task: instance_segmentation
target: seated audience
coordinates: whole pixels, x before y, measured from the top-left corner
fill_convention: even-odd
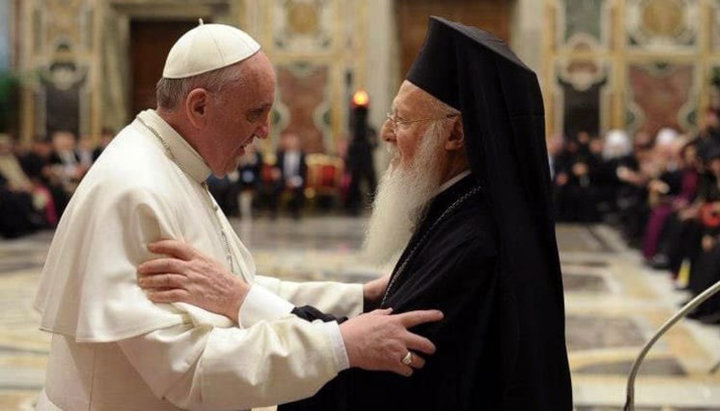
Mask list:
[[[578,222],[593,222],[598,221],[599,217],[595,208],[595,193],[592,181],[600,159],[590,149],[591,138],[586,132],[580,132],[576,139],[569,140],[559,155],[554,160],[554,179],[556,186],[555,194],[557,215],[559,221]]]
[[[68,201],[70,196],[56,177],[52,171],[51,159],[53,150],[50,140],[40,137],[36,137],[32,143],[29,151],[25,152],[19,159],[21,166],[34,185],[47,188],[51,195],[50,201],[52,206],[47,208],[48,215],[47,219],[50,226],[54,227],[59,220],[61,210]]]
[[[692,141],[683,145],[679,155],[682,167],[674,172],[668,172],[664,175],[665,179],[658,184],[660,203],[654,209],[646,231],[646,242],[644,250],[644,254],[654,268],[670,269],[675,278],[683,261],[694,259],[696,247],[699,243],[698,208],[697,194],[703,178],[702,164],[698,159],[696,142]]]
[[[94,154],[96,147],[93,140],[92,136],[88,135],[82,135],[77,144],[77,148],[76,150],[79,161],[81,172],[83,176],[92,165],[94,161]]]
[[[621,181],[618,176],[618,169],[622,167],[633,167],[634,161],[632,154],[632,145],[630,139],[625,131],[621,130],[610,130],[606,135],[602,143],[601,160],[595,174],[596,191],[597,193],[596,198],[598,210],[602,212],[604,218],[611,219],[618,214],[618,207],[617,202],[619,194],[631,189],[626,182]]]
[[[102,129],[101,135],[98,144],[93,151],[93,162],[97,160],[100,155],[109,144],[112,140],[115,134],[116,134],[114,130],[106,127]]]
[[[654,171],[648,186],[648,203],[650,207],[650,213],[646,227],[643,242],[643,255],[647,262],[658,267],[666,267],[667,261],[664,254],[657,254],[659,244],[666,224],[674,209],[674,201],[683,189],[682,184],[685,171],[681,154],[685,141],[679,137],[675,131],[670,129],[663,129],[658,134],[654,150],[653,161]],[[683,198],[683,202],[689,197],[691,202],[694,198],[697,185],[696,179],[691,186],[687,186]],[[694,165],[690,164],[688,171],[688,176],[696,176]],[[684,150],[686,155],[694,153]]]
[[[700,132],[698,134],[697,139],[698,155],[702,158],[706,157],[713,148],[720,145],[720,120],[717,111],[713,109],[708,109],[702,119]]]
[[[64,131],[59,131],[52,134],[52,142],[53,150],[50,156],[49,178],[53,184],[61,187],[64,192],[63,195],[55,197],[55,202],[58,213],[58,217],[62,215],[72,194],[87,170],[83,168],[80,162],[80,157],[76,149],[76,143],[75,138],[72,133]]]
[[[640,249],[649,266],[669,273],[677,288],[688,290],[691,296],[697,296],[720,279],[720,120],[715,110],[708,110],[702,119],[702,127],[696,138],[691,141],[674,129],[662,128],[654,138],[646,131],[638,130],[631,141],[624,130],[610,130],[603,140],[592,138],[588,133],[580,132],[576,138],[563,140],[561,135],[548,140],[548,158],[555,187],[555,201],[557,220],[584,223],[602,220],[618,227],[628,245]],[[688,316],[707,324],[720,324],[720,297],[713,297]]]
[[[692,295],[697,295],[719,280],[720,280],[720,245],[718,241],[720,230],[720,147],[715,147],[707,154],[709,177],[705,181],[699,193],[700,201],[700,246],[695,259],[691,262],[688,288]],[[690,314],[690,318],[700,319],[707,322],[717,322],[717,299],[712,299],[703,304]]]
[[[29,177],[24,172],[13,150],[13,143],[10,137],[6,135],[0,135],[0,235],[7,238],[15,238],[46,226],[51,223],[47,218],[53,214],[45,212],[52,204],[50,193],[46,188],[33,184]]]
[[[624,237],[630,246],[637,247],[641,244],[649,212],[647,187],[655,172],[653,157],[653,150],[654,144],[651,135],[643,131],[636,133],[633,143],[633,150],[632,157],[623,165],[617,168],[616,172],[619,180],[624,184],[617,196],[617,203],[622,231]]]

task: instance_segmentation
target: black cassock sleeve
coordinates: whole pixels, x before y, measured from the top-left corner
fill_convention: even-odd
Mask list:
[[[311,321],[320,320],[326,322],[337,321],[339,324],[347,320],[347,317],[337,317],[330,314],[326,314],[314,307],[306,305],[301,307],[296,307],[292,310],[292,314],[296,315],[298,317],[307,321]]]

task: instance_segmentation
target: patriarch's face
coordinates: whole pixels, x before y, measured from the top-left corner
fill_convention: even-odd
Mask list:
[[[431,121],[415,121],[421,119],[438,117],[437,113],[433,113],[428,102],[432,98],[424,91],[408,81],[404,81],[401,86],[394,100],[390,115],[383,125],[381,132],[382,137],[388,145],[388,149],[393,155],[390,164],[390,170],[400,167],[406,168],[412,165],[422,138],[429,127],[433,125]]]

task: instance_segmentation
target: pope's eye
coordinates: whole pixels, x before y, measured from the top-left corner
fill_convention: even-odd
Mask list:
[[[249,122],[255,122],[259,120],[262,115],[263,111],[264,110],[258,109],[254,110],[252,110],[247,113],[246,118]]]

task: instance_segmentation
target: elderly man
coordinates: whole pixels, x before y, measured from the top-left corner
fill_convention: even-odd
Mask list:
[[[554,229],[551,216],[549,174],[545,144],[542,99],[535,74],[525,66],[503,42],[483,30],[432,17],[424,46],[397,94],[382,134],[395,154],[378,195],[368,237],[368,252],[387,259],[394,250],[404,247],[380,306],[406,312],[421,306],[441,309],[445,314],[444,322],[417,327],[416,331],[436,342],[437,352],[412,378],[404,381],[389,374],[348,371],[313,398],[281,409],[293,410],[545,410],[572,410],[570,379],[564,336],[563,294]]]
[[[295,400],[312,395],[339,372],[349,367],[391,371],[407,376],[422,365],[422,359],[405,365],[399,361],[410,349],[430,354],[435,348],[429,340],[406,331],[410,327],[443,317],[437,310],[390,315],[390,310],[381,310],[343,322],[307,322],[290,313],[312,312],[293,305],[310,305],[338,316],[354,316],[361,311],[363,300],[377,298],[386,284],[379,280],[366,286],[325,283],[297,284],[256,276],[253,260],[210,195],[205,181],[211,173],[222,176],[237,168],[237,159],[254,138],[268,135],[268,117],[274,98],[275,78],[272,66],[258,44],[245,33],[228,25],[201,25],[182,36],[170,51],[157,91],[158,109],[144,111],[113,140],[79,186],[60,223],[48,254],[35,305],[42,312],[41,329],[53,334],[45,387],[38,403],[38,410],[102,410],[241,409]],[[213,300],[210,308],[225,307],[218,315],[189,304],[198,301],[175,291],[151,293],[153,300],[181,299],[178,304],[153,303],[137,284],[138,265],[147,259],[167,272],[188,270],[204,278],[203,273],[223,270],[234,274],[215,284],[228,295],[203,293],[203,301]],[[183,240],[199,251],[176,246],[167,239]],[[176,254],[188,261],[155,258],[164,253]],[[175,275],[165,276],[166,290],[177,284]],[[160,239],[167,241],[147,246]]]
[[[554,229],[551,215],[549,173],[545,143],[542,99],[535,74],[524,65],[501,40],[481,30],[432,17],[424,47],[401,86],[381,134],[394,155],[375,201],[366,246],[370,255],[383,262],[404,248],[380,303],[402,313],[422,307],[438,308],[445,313],[444,321],[420,326],[413,330],[435,342],[438,350],[412,378],[402,379],[390,374],[348,369],[311,399],[279,407],[283,410],[572,410],[572,400],[568,362],[565,344],[563,294]],[[322,313],[305,310],[304,319],[331,319]],[[403,360],[416,361],[412,349]]]

